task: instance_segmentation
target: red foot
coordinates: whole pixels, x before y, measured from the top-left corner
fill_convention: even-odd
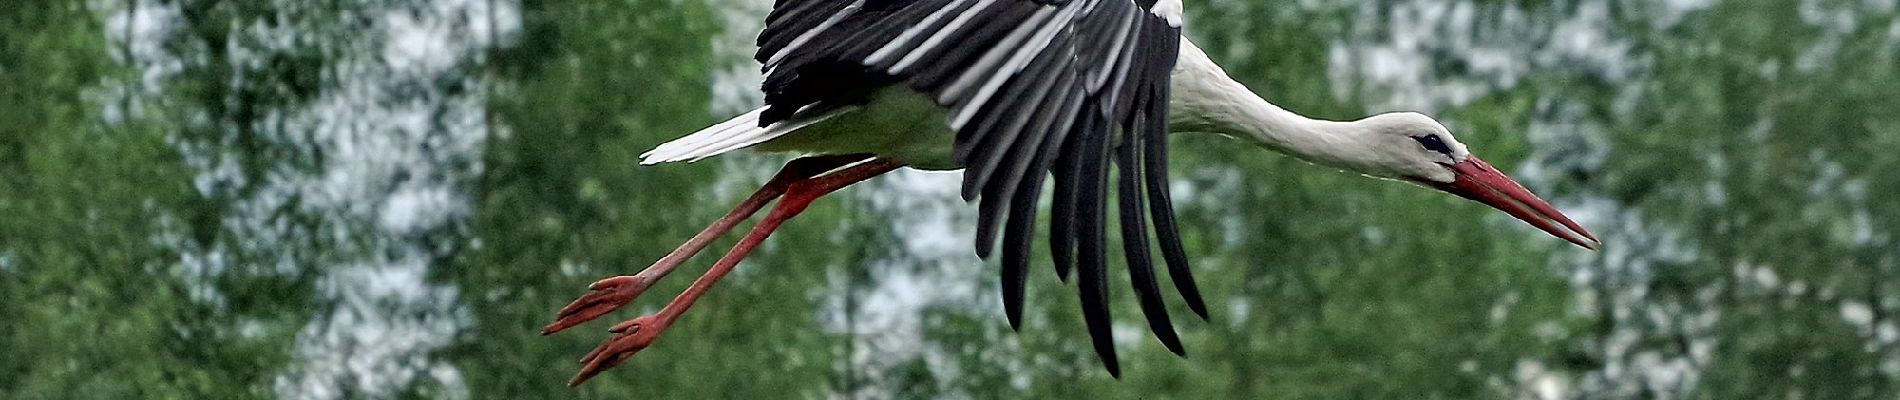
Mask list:
[[[569,385],[576,386],[598,374],[619,365],[653,343],[668,324],[656,315],[646,315],[616,324],[610,331],[616,333],[580,360],[585,365],[578,374],[570,380]]]
[[[648,288],[656,280],[641,275],[617,276],[597,281],[588,287],[592,291],[571,303],[558,312],[556,321],[545,327],[541,333],[547,335],[590,321],[615,310],[630,303]]]

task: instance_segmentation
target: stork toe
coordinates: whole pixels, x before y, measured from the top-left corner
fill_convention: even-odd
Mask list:
[[[609,331],[615,333],[597,347],[584,356],[580,361],[585,366],[569,381],[569,386],[576,386],[598,374],[621,364],[652,344],[667,325],[655,315],[646,315],[617,324]]]
[[[593,320],[629,304],[648,288],[654,280],[637,275],[632,276],[617,276],[597,281],[589,286],[590,292],[573,301],[558,312],[555,321],[544,328],[541,333],[547,335]]]

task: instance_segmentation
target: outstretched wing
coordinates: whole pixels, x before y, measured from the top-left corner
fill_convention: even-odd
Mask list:
[[[1118,209],[1127,265],[1142,309],[1158,339],[1178,355],[1183,352],[1159,294],[1147,237],[1151,221],[1173,281],[1192,309],[1205,318],[1206,310],[1189,273],[1173,218],[1166,177],[1168,80],[1180,45],[1180,0],[778,0],[760,37],[757,59],[764,64],[766,108],[758,121],[766,126],[797,114],[862,103],[873,90],[898,83],[928,95],[949,111],[948,125],[956,132],[955,160],[966,166],[961,195],[967,200],[979,200],[977,254],[988,259],[1002,227],[1002,290],[1011,327],[1019,326],[1030,247],[1045,177],[1054,176],[1050,244],[1057,271],[1064,278],[1076,266],[1084,315],[1098,354],[1112,374],[1119,374],[1111,339],[1106,268],[1106,214],[1111,164],[1115,166]]]

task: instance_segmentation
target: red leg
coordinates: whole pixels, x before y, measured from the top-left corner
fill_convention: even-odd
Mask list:
[[[657,313],[638,317],[618,324],[611,329],[615,334],[581,360],[586,366],[570,381],[570,385],[577,385],[597,374],[621,363],[649,345],[715,283],[722,278],[782,224],[803,211],[815,199],[847,186],[896,169],[902,165],[886,161],[876,160],[830,174],[790,185],[783,198],[768,215],[706,273]]]
[[[678,248],[635,275],[606,278],[589,285],[591,292],[577,299],[559,311],[555,321],[542,330],[544,336],[587,322],[618,309],[631,302],[653,284],[706,247],[714,240],[733,229],[737,224],[749,218],[766,204],[783,194],[793,184],[852,163],[867,159],[869,155],[841,155],[808,157],[793,160],[757,191],[725,215],[687,241]]]

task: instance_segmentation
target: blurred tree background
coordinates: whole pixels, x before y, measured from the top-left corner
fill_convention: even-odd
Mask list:
[[[541,338],[537,329],[594,279],[637,271],[696,232],[762,182],[786,156],[750,155],[679,165],[637,167],[637,155],[656,144],[746,110],[758,102],[751,41],[770,2],[759,0],[16,0],[0,22],[0,398],[1319,398],[1900,398],[1900,369],[1900,264],[1900,173],[1900,11],[1892,0],[1443,0],[1189,1],[1189,34],[1236,77],[1278,104],[1315,117],[1344,120],[1382,111],[1417,110],[1440,116],[1463,140],[1605,238],[1604,252],[1584,253],[1481,206],[1399,183],[1370,181],[1198,134],[1175,138],[1177,206],[1213,319],[1202,322],[1174,303],[1190,357],[1178,360],[1144,332],[1125,285],[1115,287],[1126,377],[1109,379],[1088,349],[1073,290],[1047,271],[1032,274],[1024,331],[1011,332],[1002,318],[992,266],[970,254],[973,208],[955,199],[956,173],[897,173],[842,192],[789,225],[645,353],[575,390],[563,385],[612,320]],[[675,277],[611,320],[655,310],[691,279]]]

